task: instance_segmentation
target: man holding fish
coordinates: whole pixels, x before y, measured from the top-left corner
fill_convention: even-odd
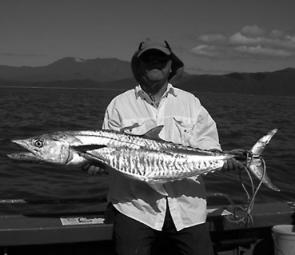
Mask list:
[[[104,119],[103,130],[62,131],[40,135],[24,139],[11,140],[28,151],[8,154],[11,159],[35,162],[43,162],[66,166],[82,168],[90,173],[97,173],[102,170],[97,166],[103,165],[110,173],[110,188],[108,198],[114,214],[114,237],[117,254],[128,255],[137,254],[146,255],[151,254],[155,241],[164,236],[170,240],[178,254],[212,254],[213,252],[206,220],[206,194],[204,184],[201,176],[216,171],[243,168],[252,173],[260,182],[253,194],[246,213],[250,215],[256,194],[262,183],[274,191],[279,191],[266,174],[265,162],[261,155],[265,147],[278,129],[272,130],[258,140],[250,150],[234,150],[226,152],[221,151],[215,122],[194,95],[172,86],[170,82],[180,74],[184,64],[175,56],[167,42],[158,42],[147,40],[140,44],[131,61],[132,69],[138,86],[115,97],[107,108]]]
[[[220,147],[216,125],[214,121],[198,99],[192,94],[175,87],[170,83],[183,72],[183,63],[172,51],[168,43],[155,41],[148,39],[140,43],[139,47],[133,56],[131,64],[133,73],[138,84],[135,88],[125,92],[114,98],[107,108],[102,129],[129,132],[140,136],[156,126],[163,126],[159,134],[161,139],[175,143],[202,149],[220,151]],[[206,221],[206,194],[202,177],[188,178],[172,182],[155,184],[154,189],[146,183],[129,178],[113,170],[110,174],[110,183],[109,200],[114,209],[114,236],[117,254],[128,255],[136,254],[145,255],[150,254],[154,243],[160,233],[172,241],[178,253],[190,255],[201,254],[213,254],[212,246]],[[229,170],[241,167],[240,163],[232,159],[225,162],[223,170]],[[89,167],[89,171],[97,171],[97,169]]]
[[[132,58],[131,65],[134,76],[138,84],[135,88],[127,91],[114,98],[107,107],[102,130],[62,131],[40,135],[24,139],[11,140],[28,151],[8,154],[9,158],[16,160],[51,163],[65,166],[83,168],[90,173],[97,173],[102,170],[97,166],[104,165],[110,173],[110,185],[108,199],[114,214],[114,237],[117,254],[122,255],[151,255],[155,243],[161,236],[169,240],[177,254],[195,255],[200,254],[214,254],[206,221],[206,194],[204,184],[201,176],[216,171],[243,168],[252,173],[260,182],[252,196],[245,214],[251,213],[256,193],[262,183],[274,191],[280,191],[271,182],[266,173],[265,162],[261,155],[265,147],[278,129],[272,130],[258,140],[250,150],[234,150],[226,152],[221,152],[216,124],[207,111],[194,95],[173,86],[171,82],[180,75],[183,69],[183,63],[172,51],[168,43],[149,40],[142,41]]]

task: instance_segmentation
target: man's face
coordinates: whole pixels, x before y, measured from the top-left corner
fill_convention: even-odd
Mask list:
[[[141,60],[142,67],[144,68],[145,72],[150,79],[153,80],[157,80],[157,77],[162,79],[161,76],[166,76],[166,72],[169,75],[171,64],[170,56],[167,55],[161,51],[157,50],[149,50],[145,52],[138,58]]]
[[[169,73],[170,75],[171,66],[172,60],[171,62],[170,56],[169,56],[162,52],[158,50],[149,50],[145,52],[139,57],[143,74],[148,84],[146,84],[145,89],[146,90],[150,90],[151,93],[157,92],[160,88],[162,86],[168,81]]]

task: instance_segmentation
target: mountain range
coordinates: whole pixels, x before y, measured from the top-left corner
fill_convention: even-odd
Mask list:
[[[94,88],[115,89],[125,90],[134,87],[136,83],[133,78],[129,62],[113,58],[107,59],[96,58],[87,60],[69,57],[61,59],[46,66],[34,67],[25,66],[19,67],[0,65],[0,86],[20,86],[25,87],[27,86],[48,87]],[[295,68],[286,68],[286,69],[270,72],[244,73],[238,73],[238,72],[219,75],[194,75],[186,73],[176,82],[175,86],[190,91],[200,91],[228,93],[265,94],[295,96]]]
[[[129,62],[123,61],[116,59],[100,59],[100,58],[85,60],[76,58],[69,57],[63,58],[46,66],[34,67],[30,67],[26,66],[18,67],[6,66],[0,65],[0,79],[10,81],[37,82],[65,81],[72,80],[87,80],[87,79],[100,82],[105,82],[133,77],[132,76]]]

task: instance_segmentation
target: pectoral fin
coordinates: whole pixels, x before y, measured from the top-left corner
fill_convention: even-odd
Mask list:
[[[169,195],[168,194],[162,183],[148,183],[150,187],[160,194],[165,196]]]

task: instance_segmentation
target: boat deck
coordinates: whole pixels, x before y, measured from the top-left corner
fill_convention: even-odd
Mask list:
[[[19,254],[26,251],[32,254],[74,254],[88,250],[91,255],[94,250],[96,254],[114,254],[112,242],[112,225],[102,212],[96,214],[70,215],[63,216],[59,215],[6,215],[0,216],[0,248],[3,253],[14,254]],[[243,223],[233,223],[227,210],[226,206],[212,207],[208,207],[208,221],[210,225],[211,236],[216,250],[219,254],[234,254],[227,252],[232,252],[237,249],[256,250],[260,248],[264,249],[264,254],[268,254],[265,249],[272,250],[271,235],[271,226],[281,224],[295,224],[295,210],[294,203],[280,202],[272,203],[255,204],[253,211],[253,223],[247,226]]]

